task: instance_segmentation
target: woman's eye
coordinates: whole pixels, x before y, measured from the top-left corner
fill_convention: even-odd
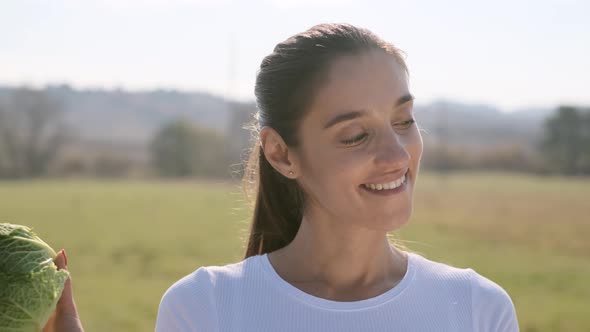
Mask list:
[[[343,140],[342,143],[346,145],[352,145],[361,141],[367,136],[367,133],[365,132],[349,139]]]
[[[362,133],[349,139],[346,139],[340,142],[343,144],[346,145],[354,145],[363,141],[368,135],[367,131]],[[410,119],[393,125],[403,130],[409,129],[415,122],[415,121],[414,117]]]
[[[415,122],[415,120],[416,119],[412,118],[408,120],[397,124],[395,125],[399,127],[402,129],[406,129],[410,128]]]

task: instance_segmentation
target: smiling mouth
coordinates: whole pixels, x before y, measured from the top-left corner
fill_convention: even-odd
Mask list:
[[[394,189],[399,187],[406,182],[406,177],[404,174],[402,177],[396,180],[387,183],[379,184],[363,184],[364,187],[371,190],[389,190]]]
[[[361,187],[363,187],[366,189],[379,191],[382,190],[388,190],[395,189],[401,186],[407,182],[408,174],[409,170],[406,173],[399,178],[389,182],[383,183],[377,183],[373,184],[373,183],[362,184]]]

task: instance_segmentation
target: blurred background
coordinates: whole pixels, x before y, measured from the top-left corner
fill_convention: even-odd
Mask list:
[[[412,220],[394,235],[397,241],[426,257],[460,267],[470,267],[501,285],[513,298],[522,331],[590,331],[590,89],[590,3],[583,1],[464,1],[230,0],[18,0],[0,1],[0,221],[28,225],[57,250],[66,249],[80,313],[87,331],[153,331],[159,300],[169,285],[203,265],[223,265],[242,260],[251,212],[239,180],[251,135],[243,128],[255,112],[254,81],[260,62],[279,42],[320,22],[346,22],[367,28],[402,49],[407,55],[412,93],[416,96],[415,116],[423,130],[425,149]]]

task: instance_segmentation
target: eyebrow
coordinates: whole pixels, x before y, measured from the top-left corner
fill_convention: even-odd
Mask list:
[[[356,110],[337,115],[330,120],[324,125],[324,129],[327,129],[341,122],[351,120],[365,115],[369,112],[366,110]],[[408,93],[398,99],[394,107],[394,109],[410,101],[414,100],[414,96]]]

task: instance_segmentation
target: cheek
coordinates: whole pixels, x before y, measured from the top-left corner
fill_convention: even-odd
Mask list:
[[[304,162],[307,186],[317,192],[321,191],[322,193],[345,190],[348,188],[352,188],[351,184],[356,184],[362,176],[363,165],[368,157],[366,153],[360,150],[352,151],[345,151],[334,148],[324,148],[317,146],[313,149],[310,149],[309,157]]]
[[[411,133],[404,137],[404,146],[406,150],[410,156],[411,160],[411,163],[415,168],[420,162],[423,150],[423,141],[420,133],[418,129],[416,129]]]
[[[325,174],[326,178],[331,178],[335,181],[339,182],[342,184],[349,184],[358,180],[362,175],[362,173],[370,157],[366,149],[352,148],[350,149],[334,149],[329,153],[325,153],[324,156],[323,165],[325,165]]]

